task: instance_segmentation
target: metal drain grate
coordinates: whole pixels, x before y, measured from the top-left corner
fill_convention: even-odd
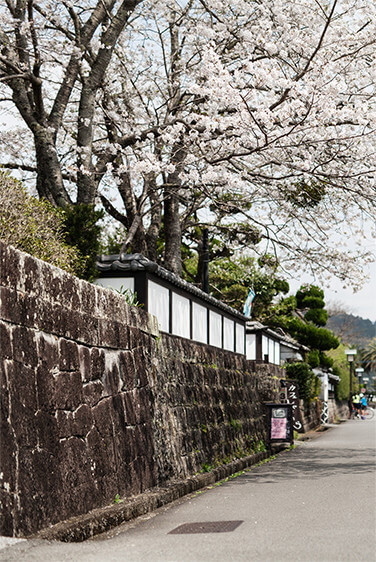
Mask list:
[[[182,524],[167,534],[187,534],[210,533],[218,533],[231,532],[235,530],[244,521],[216,521],[212,522],[202,522],[190,523]]]

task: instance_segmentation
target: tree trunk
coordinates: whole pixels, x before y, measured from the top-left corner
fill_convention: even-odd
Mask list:
[[[154,175],[146,180],[148,183],[148,192],[151,209],[150,211],[151,217],[150,224],[146,234],[147,257],[156,263],[159,257],[158,254],[158,239],[160,234],[162,218],[162,206]]]
[[[164,214],[165,240],[164,266],[177,275],[181,276],[182,271],[181,254],[181,240],[182,236],[179,211],[179,196],[177,187],[174,186],[165,188]]]
[[[64,187],[63,182],[60,163],[53,140],[53,132],[39,125],[37,125],[31,128],[33,129],[37,166],[37,189],[39,197],[46,199],[56,206],[62,208],[71,203],[71,201]]]

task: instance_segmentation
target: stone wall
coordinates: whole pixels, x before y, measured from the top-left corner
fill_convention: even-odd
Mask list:
[[[322,407],[323,407],[322,403],[320,399],[315,399],[307,403],[306,401],[300,400],[300,410],[302,415],[304,432],[307,432],[320,426],[321,422]]]
[[[276,400],[281,370],[272,366],[256,366],[241,356],[179,338],[160,334],[155,319],[143,310],[128,306],[121,295],[79,280],[56,268],[0,243],[1,261],[0,295],[1,299],[0,337],[1,347],[1,441],[0,494],[2,513],[0,535],[27,536],[44,527],[114,502],[115,495],[130,496],[177,478],[184,478],[200,471],[249,453],[266,440],[262,402]]]
[[[347,400],[343,401],[336,400],[333,398],[328,399],[328,423],[337,423],[341,420],[347,420],[349,416],[349,408]]]

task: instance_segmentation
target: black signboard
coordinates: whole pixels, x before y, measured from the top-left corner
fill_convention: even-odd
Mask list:
[[[266,405],[267,410],[268,432],[268,439],[269,443],[282,442],[286,442],[293,443],[293,429],[292,404],[282,404],[270,403]]]

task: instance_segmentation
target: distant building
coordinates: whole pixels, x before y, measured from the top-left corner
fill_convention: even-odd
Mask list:
[[[298,361],[303,361],[305,352],[309,352],[309,348],[300,344],[288,335],[284,333],[281,328],[270,328],[257,321],[248,321],[246,328],[246,353],[247,359],[259,362],[271,363],[278,365],[282,365],[287,362]]]

